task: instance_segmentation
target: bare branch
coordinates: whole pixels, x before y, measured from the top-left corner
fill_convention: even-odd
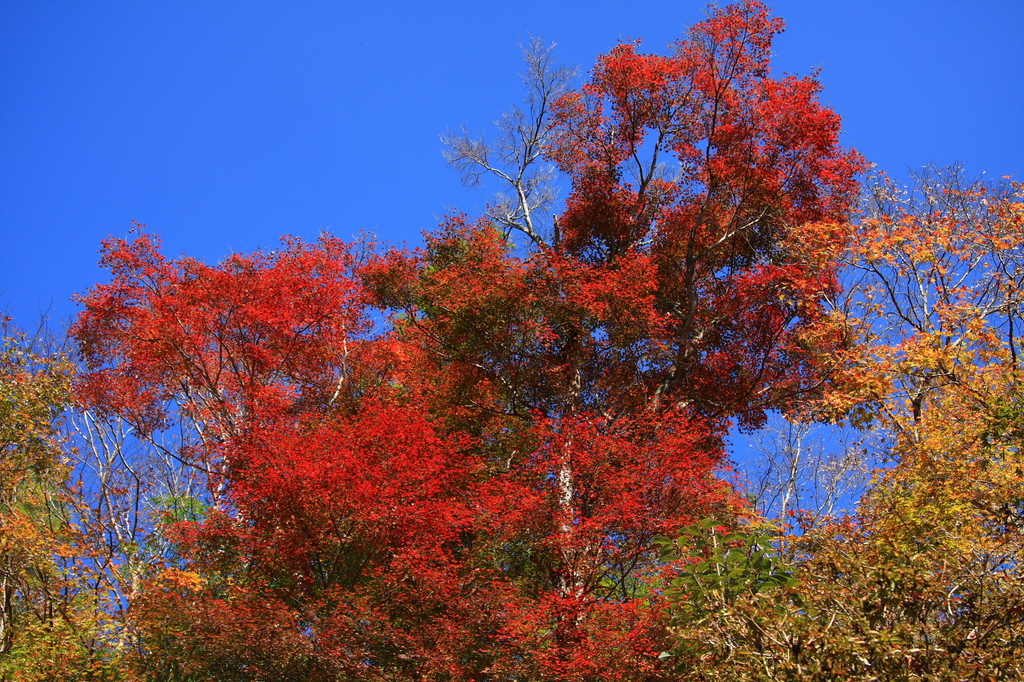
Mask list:
[[[527,70],[522,75],[527,95],[522,107],[513,107],[495,122],[499,135],[494,144],[488,144],[484,137],[474,137],[464,128],[458,133],[449,132],[442,135],[441,140],[447,147],[443,153],[449,165],[461,174],[463,184],[469,187],[480,187],[487,176],[497,178],[500,188],[489,203],[486,215],[508,235],[515,230],[523,234],[538,246],[546,246],[548,239],[554,240],[554,225],[541,221],[551,214],[558,196],[554,167],[543,162],[543,155],[552,127],[551,117],[553,104],[569,87],[578,74],[578,68],[560,65],[553,55],[554,43],[547,45],[539,38],[531,37],[528,43],[521,46]]]
[[[789,512],[801,511],[817,519],[829,517],[854,507],[868,484],[874,464],[872,453],[879,450],[870,443],[882,436],[878,433],[863,433],[835,425],[814,423],[777,416],[752,445],[758,454],[751,460],[741,463],[741,473],[746,480],[745,487],[758,509],[769,518],[784,519]]]

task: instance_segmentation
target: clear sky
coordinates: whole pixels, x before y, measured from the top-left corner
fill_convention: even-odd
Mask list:
[[[324,228],[343,238],[368,230],[383,240],[416,242],[452,207],[476,213],[486,196],[464,189],[442,160],[439,133],[462,126],[485,133],[491,121],[521,97],[519,42],[532,34],[559,42],[559,56],[586,69],[620,39],[643,38],[644,49],[658,53],[704,15],[706,2],[688,0],[464,2],[228,2],[215,0],[162,2],[3,0],[0,4],[0,310],[8,307],[22,326],[31,326],[42,308],[66,318],[76,309],[67,298],[103,279],[96,264],[99,241],[109,235],[124,236],[135,219],[163,236],[166,252],[216,261],[230,253],[275,246],[282,233],[312,239]],[[844,141],[894,175],[926,163],[963,162],[971,173],[1024,175],[1024,1],[779,0],[771,5],[789,26],[775,44],[775,71],[803,74],[818,66],[826,100],[844,117]]]

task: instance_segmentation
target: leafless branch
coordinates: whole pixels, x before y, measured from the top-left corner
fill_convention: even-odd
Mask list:
[[[555,102],[568,88],[578,74],[578,68],[560,65],[553,55],[554,45],[532,36],[528,43],[521,46],[527,68],[523,78],[527,93],[522,107],[514,107],[495,122],[499,135],[496,142],[488,144],[484,137],[474,137],[464,128],[458,133],[444,133],[441,138],[446,147],[444,155],[450,166],[460,173],[464,184],[471,187],[481,186],[485,177],[497,178],[501,189],[493,196],[486,213],[487,217],[509,234],[514,230],[524,234],[537,246],[546,246],[545,233],[552,232],[541,220],[550,215],[557,199],[554,168],[543,161],[543,155],[552,127],[552,108]]]

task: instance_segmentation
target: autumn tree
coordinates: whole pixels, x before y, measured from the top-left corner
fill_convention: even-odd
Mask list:
[[[3,607],[0,613],[0,654],[5,674],[10,674],[13,664],[34,649],[32,632],[46,625],[56,614],[50,601],[60,589],[47,584],[55,581],[56,568],[51,555],[58,550],[63,523],[55,506],[59,506],[59,483],[64,476],[54,421],[68,398],[68,375],[60,365],[34,356],[19,339],[5,335],[1,361],[0,388],[2,392],[0,446],[3,467],[1,499],[3,558],[1,570]]]
[[[751,589],[749,583],[700,585],[678,579],[674,624],[678,643],[671,653],[679,669],[695,679],[773,680],[778,679],[1019,679],[1024,627],[1024,599],[1020,571],[1024,541],[1021,520],[1020,406],[1016,331],[1020,324],[1019,293],[1023,194],[1019,183],[995,185],[966,180],[961,168],[926,169],[908,187],[881,176],[872,182],[846,258],[852,283],[847,306],[835,321],[852,330],[861,343],[848,347],[845,357],[853,373],[867,380],[848,384],[854,395],[826,395],[825,402],[846,402],[854,419],[886,432],[885,447],[876,453],[886,461],[854,513],[776,541],[771,556],[790,579],[772,589]],[[724,551],[712,565],[720,574],[751,575],[756,545],[733,538],[734,553]],[[707,592],[719,600],[696,614],[689,603]],[[672,551],[683,560],[693,555],[687,544]]]
[[[0,355],[0,587],[3,596],[0,611],[0,680],[116,680],[122,669],[114,635],[108,629],[117,624],[105,591],[94,583],[96,557],[79,524],[80,497],[72,475],[73,461],[62,422],[71,400],[72,363],[62,354],[35,347],[31,340],[4,323]]]
[[[933,590],[914,617],[916,632],[908,645],[923,648],[907,665],[953,679],[970,671],[1008,680],[1021,674],[1018,662],[1024,626],[1020,568],[1024,542],[1020,512],[1021,465],[1015,417],[1019,408],[1018,330],[1021,324],[1020,285],[1024,194],[1020,183],[991,184],[967,179],[960,168],[926,169],[907,187],[882,177],[870,187],[870,203],[851,254],[863,278],[859,284],[862,297],[853,321],[867,342],[856,360],[891,388],[878,398],[878,420],[892,433],[891,468],[882,476],[863,505],[864,528],[872,537],[866,551],[878,551],[895,567],[888,569]]]
[[[581,422],[648,450],[645,458],[619,464],[603,455],[597,459],[622,470],[681,465],[692,473],[713,470],[729,419],[755,428],[768,408],[788,409],[820,391],[828,374],[822,357],[843,340],[825,329],[825,299],[836,292],[835,261],[845,242],[844,220],[855,193],[859,156],[838,146],[839,117],[815,100],[820,86],[811,78],[772,79],[767,66],[771,39],[782,27],[759,3],[745,3],[713,13],[666,57],[641,54],[636,44],[623,44],[599,60],[588,83],[579,91],[563,94],[549,111],[532,105],[533,122],[512,129],[532,147],[542,145],[571,185],[564,212],[545,226],[534,218],[525,182],[530,154],[502,155],[507,137],[489,157],[478,140],[452,138],[449,159],[473,181],[484,173],[508,183],[507,197],[521,197],[517,208],[504,210],[500,231],[518,231],[524,239],[515,249],[489,226],[451,222],[417,257],[394,257],[370,277],[388,306],[399,309],[398,338],[409,346],[420,376],[433,383],[437,411],[484,429],[494,471],[512,470],[530,451],[507,437],[542,423],[558,445],[547,466],[550,495],[555,571],[540,589],[578,602],[580,611],[610,598],[599,586],[616,559],[600,547],[633,544],[625,577],[613,576],[613,584],[628,583],[638,567],[650,565],[650,539],[716,507],[660,507],[639,496],[637,506],[661,509],[628,534],[608,522],[602,512],[612,501],[591,488],[593,446],[577,440]],[[659,460],[657,442],[683,424],[708,437],[703,444],[675,448],[674,461]],[[534,105],[563,88],[565,71],[551,65],[552,77],[536,80],[528,102]],[[579,530],[587,520],[597,525],[599,535],[589,539]],[[508,159],[508,170],[495,170],[493,157]],[[548,63],[549,53],[541,50],[529,63]],[[659,481],[678,481],[675,473],[657,476]],[[523,121],[518,110],[502,121]],[[557,623],[570,630],[575,616]]]
[[[636,43],[622,44],[599,60],[587,85],[569,91],[569,76],[538,46],[528,53],[530,100],[505,119],[497,157],[484,144],[453,136],[450,160],[464,172],[494,174],[508,184],[506,196],[479,222],[453,215],[416,252],[374,251],[325,237],[313,244],[287,239],[279,251],[234,256],[217,265],[164,258],[150,234],[105,243],[103,261],[113,278],[80,298],[85,309],[73,331],[88,365],[77,395],[99,418],[119,418],[145,438],[184,423],[189,434],[172,453],[206,479],[205,507],[194,518],[168,517],[165,533],[175,544],[133,601],[141,669],[158,678],[237,679],[657,679],[665,670],[655,654],[668,645],[656,578],[663,564],[653,540],[709,515],[731,522],[743,504],[719,476],[729,424],[757,428],[768,409],[790,409],[824,392],[846,338],[828,323],[826,302],[837,290],[836,271],[862,159],[838,144],[839,117],[816,100],[821,86],[812,78],[772,78],[768,63],[772,39],[783,27],[760,3],[747,2],[712,11],[668,56],[644,55]],[[550,205],[534,166],[552,163],[571,186],[564,210],[545,224],[537,214]],[[371,320],[384,314],[388,325],[377,332]]]

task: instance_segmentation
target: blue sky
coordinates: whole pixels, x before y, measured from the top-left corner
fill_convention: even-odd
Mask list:
[[[76,309],[67,297],[103,279],[96,264],[99,241],[109,235],[124,236],[135,219],[163,236],[166,251],[215,261],[230,253],[274,246],[282,233],[314,238],[324,228],[343,238],[368,230],[384,240],[416,242],[450,208],[475,213],[487,197],[463,188],[441,158],[440,132],[462,126],[485,133],[494,117],[521,98],[519,42],[532,33],[559,43],[559,56],[586,69],[621,38],[643,38],[644,49],[658,53],[704,15],[706,2],[561,2],[557,0],[514,2],[61,2],[6,0],[0,4],[0,301],[23,326],[31,326],[43,308],[65,318]],[[1024,175],[1024,4],[1018,0],[955,1],[782,0],[770,4],[789,26],[775,44],[775,71],[804,74],[819,66],[827,100],[844,118],[844,140],[891,174],[924,164],[963,161],[971,173]]]

